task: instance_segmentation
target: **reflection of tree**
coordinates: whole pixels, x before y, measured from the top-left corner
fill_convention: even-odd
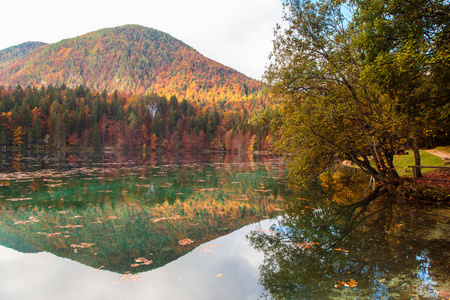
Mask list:
[[[260,268],[260,281],[266,290],[266,294],[275,299],[352,299],[412,299],[417,296],[423,299],[436,299],[434,286],[426,286],[436,280],[447,281],[449,271],[441,266],[443,259],[448,259],[448,254],[442,255],[442,249],[447,249],[450,244],[449,238],[443,239],[417,238],[427,230],[415,224],[426,224],[424,219],[417,223],[420,213],[414,208],[397,207],[393,205],[383,205],[379,202],[351,204],[345,204],[342,198],[330,202],[329,198],[319,198],[309,192],[316,200],[305,199],[308,195],[302,195],[303,201],[288,202],[286,206],[286,214],[275,222],[269,231],[259,230],[253,231],[248,237],[253,247],[265,253],[265,262]],[[422,214],[419,218],[428,218],[430,222],[437,222]],[[346,194],[334,191],[333,196]]]
[[[18,250],[30,248],[49,252],[78,261],[96,268],[102,267],[119,273],[130,272],[141,272],[162,266],[189,252],[200,244],[213,239],[260,220],[276,210],[279,204],[279,195],[284,196],[284,189],[279,185],[278,172],[256,164],[237,165],[214,165],[164,166],[129,168],[105,167],[76,168],[4,174],[5,180],[10,186],[4,186],[4,198],[0,198],[4,210],[0,212],[0,243]],[[181,245],[177,242],[186,238],[193,240],[193,244]],[[153,262],[135,266],[140,257]]]

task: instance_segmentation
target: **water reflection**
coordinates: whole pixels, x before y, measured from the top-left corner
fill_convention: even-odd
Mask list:
[[[284,171],[277,160],[257,162],[221,156],[198,157],[191,155],[163,158],[155,163],[150,158],[110,155],[84,158],[80,155],[59,153],[41,160],[39,156],[27,157],[21,161],[23,165],[19,172],[15,165],[16,157],[5,158],[7,172],[0,173],[0,223],[0,244],[25,253],[45,251],[80,262],[91,267],[112,271],[121,274],[134,274],[158,268],[171,262],[191,251],[200,244],[236,230],[246,225],[261,220],[278,211],[280,200],[287,194],[282,184]]]
[[[264,263],[260,268],[260,282],[265,288],[265,296],[276,299],[436,299],[439,290],[449,288],[449,279],[450,272],[448,267],[450,242],[449,229],[450,217],[448,208],[417,208],[404,203],[393,204],[386,198],[369,203],[354,203],[355,193],[365,193],[367,181],[356,180],[350,183],[351,174],[341,170],[342,174],[330,174],[322,176],[320,185],[308,187],[297,200],[285,202],[286,214],[273,223],[270,230],[254,230],[248,237],[253,247],[263,252],[265,257]],[[343,191],[338,187],[347,187]]]

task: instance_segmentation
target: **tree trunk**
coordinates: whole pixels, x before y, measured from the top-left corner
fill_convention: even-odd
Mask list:
[[[414,156],[415,166],[419,166],[421,165],[419,149],[419,144],[418,140],[417,135],[418,134],[414,133],[413,138],[413,146]],[[413,168],[414,176],[416,178],[421,178],[422,176],[422,174],[421,169],[416,167],[417,168]]]

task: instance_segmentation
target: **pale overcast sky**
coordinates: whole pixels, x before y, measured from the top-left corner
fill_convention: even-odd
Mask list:
[[[99,29],[130,24],[137,24],[163,31],[191,46],[207,57],[233,68],[255,79],[261,79],[269,54],[272,49],[273,31],[277,23],[282,21],[282,7],[281,0],[136,0],[79,0],[75,1],[47,0],[9,0],[2,3],[0,23],[0,50],[29,41],[39,41],[49,43],[57,42],[63,39],[75,37]]]

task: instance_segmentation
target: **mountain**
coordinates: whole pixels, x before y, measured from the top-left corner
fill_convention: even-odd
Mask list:
[[[55,44],[27,43],[0,51],[0,86],[28,85],[35,86],[64,84],[73,88],[79,85],[83,85],[92,89],[112,91],[117,90],[127,93],[155,93],[161,95],[174,95],[180,98],[195,99],[201,102],[226,100],[229,102],[263,98],[262,91],[263,83],[252,79],[232,69],[205,57],[188,45],[161,31],[136,25],[128,25],[119,27],[103,29],[74,38],[63,40]]]
[[[4,50],[0,51],[0,65],[7,63],[11,61],[18,60],[29,55],[29,54],[37,48],[47,44],[40,42],[27,42],[19,45],[8,48]]]

